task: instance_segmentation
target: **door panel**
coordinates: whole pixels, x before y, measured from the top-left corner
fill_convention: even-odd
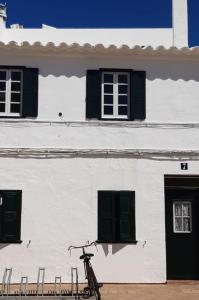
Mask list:
[[[166,242],[167,264],[167,279],[199,279],[199,209],[199,194],[197,189],[193,190],[183,189],[166,189],[165,196],[166,220]]]

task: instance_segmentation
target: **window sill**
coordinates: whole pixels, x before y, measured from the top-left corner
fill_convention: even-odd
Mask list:
[[[24,117],[20,115],[16,116],[6,115],[0,115],[0,118],[3,119],[3,118],[6,119],[19,119],[24,118]]]
[[[0,241],[0,244],[20,244],[24,241],[20,240],[15,240],[17,241]]]
[[[98,119],[101,121],[123,121],[124,123],[124,121],[128,122],[131,121],[135,121],[133,119],[127,118],[106,118],[102,117]]]
[[[106,241],[97,240],[96,243],[101,244],[136,244],[139,242],[135,240],[131,241],[117,241],[113,242],[109,241],[110,242]]]

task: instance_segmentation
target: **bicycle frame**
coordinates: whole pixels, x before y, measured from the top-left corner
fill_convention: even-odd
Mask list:
[[[87,299],[93,296],[98,300],[101,300],[101,295],[99,289],[101,286],[102,288],[102,284],[99,284],[96,277],[90,261],[92,256],[94,256],[93,254],[87,253],[85,252],[85,248],[94,245],[96,246],[96,243],[94,242],[91,243],[87,245],[81,246],[75,247],[77,246],[71,246],[67,249],[70,250],[80,248],[83,250],[83,254],[79,258],[83,260],[85,275],[86,280],[87,278],[88,286],[84,288],[83,298],[86,299]]]

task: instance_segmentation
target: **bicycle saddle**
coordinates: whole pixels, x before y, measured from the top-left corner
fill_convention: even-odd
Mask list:
[[[95,255],[90,253],[86,253],[82,255],[81,254],[80,259],[89,258],[94,256]]]

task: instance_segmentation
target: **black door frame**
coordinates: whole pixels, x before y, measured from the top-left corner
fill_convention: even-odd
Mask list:
[[[166,206],[166,191],[170,189],[177,190],[195,190],[199,190],[199,175],[195,175],[189,174],[185,175],[177,174],[165,174],[164,177],[164,200],[165,224],[165,245],[167,248],[167,225]],[[168,274],[167,272],[168,262],[167,264],[168,259],[167,254],[167,250],[166,253],[166,280],[173,280],[168,278]],[[174,182],[173,186],[172,183],[172,179]],[[176,279],[179,280],[185,280],[183,279]],[[195,279],[198,280],[199,280],[199,278]],[[182,184],[179,183],[182,182]]]

